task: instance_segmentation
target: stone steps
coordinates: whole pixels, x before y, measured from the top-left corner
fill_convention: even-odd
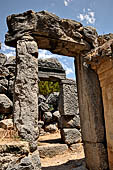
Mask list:
[[[51,158],[57,155],[60,155],[66,152],[67,150],[68,152],[68,148],[67,144],[47,144],[49,145],[38,146],[39,152],[39,154],[41,158],[50,157]]]

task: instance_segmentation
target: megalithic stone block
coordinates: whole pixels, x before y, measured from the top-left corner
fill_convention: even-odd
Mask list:
[[[62,80],[61,83],[60,99],[59,104],[59,110],[61,115],[73,115],[77,114],[78,108],[78,102],[77,91],[75,81],[70,79],[65,79],[67,80]]]
[[[20,136],[24,139],[29,142],[31,152],[37,149],[37,139],[39,134],[38,133],[38,85],[38,58],[37,60],[38,54],[38,49],[37,44],[32,37],[28,36],[24,36],[20,41],[19,39],[17,43],[16,54],[17,52],[16,61],[16,75],[15,80],[14,99],[14,123],[16,127],[18,130]]]
[[[82,136],[84,144],[88,143],[88,145],[84,145],[85,152],[86,158],[86,162],[89,169],[92,170],[107,170],[108,167],[109,166],[102,167],[102,162],[104,162],[108,165],[107,156],[106,138],[105,129],[104,116],[103,109],[102,96],[99,81],[98,77],[95,71],[88,67],[88,65],[84,65],[84,59],[81,57],[83,56],[77,56],[76,59],[76,69],[77,77],[78,93],[79,101],[80,117]],[[95,150],[98,157],[98,162],[95,157],[94,150]],[[98,148],[98,144],[104,146],[100,149]],[[88,153],[88,150],[91,151],[89,155]],[[104,156],[102,156],[103,154],[104,152]],[[95,159],[95,163],[94,161]],[[93,165],[93,169],[92,168]]]

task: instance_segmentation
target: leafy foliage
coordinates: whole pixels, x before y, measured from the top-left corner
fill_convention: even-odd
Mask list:
[[[39,84],[39,93],[45,96],[46,96],[51,93],[55,92],[59,92],[60,90],[59,82],[45,81],[40,81]]]

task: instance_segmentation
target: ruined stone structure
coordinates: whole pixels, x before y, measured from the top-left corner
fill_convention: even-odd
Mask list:
[[[51,52],[62,55],[71,56],[75,58],[76,71],[80,113],[82,135],[86,158],[87,168],[91,170],[102,170],[113,169],[113,150],[112,116],[112,98],[113,94],[112,89],[112,55],[113,51],[112,45],[113,41],[106,37],[98,37],[96,30],[91,27],[83,27],[82,24],[72,20],[62,19],[48,12],[44,11],[37,13],[30,11],[25,12],[24,14],[12,15],[7,18],[8,30],[5,41],[5,44],[16,48],[17,54],[16,60],[17,68],[15,82],[14,118],[15,125],[18,130],[20,135],[29,143],[31,153],[29,161],[32,160],[34,153],[37,152],[36,142],[38,137],[36,127],[38,119],[35,115],[33,119],[29,120],[29,114],[37,114],[37,103],[32,102],[37,96],[38,87],[35,86],[38,80],[37,75],[38,48],[50,50]],[[65,94],[68,88],[72,96],[75,92],[70,90],[75,86],[72,81],[70,89],[68,85],[68,81],[63,80],[61,83],[64,89],[62,103],[68,102],[70,98],[65,98]],[[73,115],[72,111],[69,113],[70,106],[67,103],[61,111],[64,120],[66,115]],[[31,163],[27,165],[32,165],[34,169],[40,169],[38,163],[31,161]],[[13,164],[13,167],[16,166],[18,170],[20,163]],[[29,156],[21,159],[21,163],[26,159],[28,160]],[[25,122],[25,113],[28,122]],[[62,133],[66,133],[68,132],[64,129]],[[11,170],[10,165],[8,170]],[[107,144],[105,143],[107,138]],[[23,88],[24,85],[26,89]],[[110,39],[112,39],[111,35]]]

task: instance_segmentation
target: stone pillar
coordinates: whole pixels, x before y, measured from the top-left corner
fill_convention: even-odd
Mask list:
[[[108,168],[107,153],[106,144],[105,129],[104,120],[103,107],[101,91],[99,82],[97,74],[84,63],[82,57],[77,56],[75,61],[76,63],[76,67],[75,65],[76,71],[77,81],[78,91],[79,103],[80,115],[81,125],[82,135],[84,146],[85,153],[87,166],[89,170],[107,170]]]
[[[108,59],[108,60],[100,65],[98,69],[97,67],[97,72],[99,77],[100,83],[102,90],[103,101],[104,107],[104,115],[105,121],[106,133],[107,145],[108,153],[109,169],[112,170],[113,170],[113,60]]]
[[[66,79],[61,81],[61,89],[60,96],[59,109],[61,116],[61,126],[61,137],[64,142],[69,145],[81,141],[81,134],[79,130],[80,130],[80,121],[78,113],[78,102],[77,91],[75,81],[70,79]]]
[[[16,127],[21,138],[29,142],[30,149],[31,153],[37,149],[37,140],[39,135],[38,128],[38,58],[37,60],[38,54],[38,49],[37,44],[32,37],[28,36],[24,36],[22,39],[17,41],[16,56],[16,71],[14,95],[14,123]]]

